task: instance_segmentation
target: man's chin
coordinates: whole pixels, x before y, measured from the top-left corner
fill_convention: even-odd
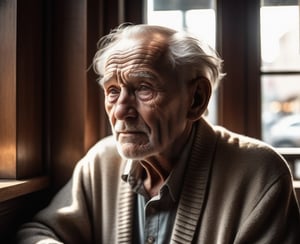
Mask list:
[[[119,143],[117,148],[118,150],[118,151],[121,156],[122,157],[126,159],[132,159],[136,160],[146,158],[148,154],[145,150],[141,149],[141,148],[140,144],[138,147],[136,144],[132,145],[131,143],[128,143],[124,144],[121,145]]]

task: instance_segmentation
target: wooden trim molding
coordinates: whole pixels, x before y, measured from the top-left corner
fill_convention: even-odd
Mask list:
[[[42,86],[43,82],[42,75],[43,64],[42,59],[42,26],[43,22],[42,9],[42,1],[37,0],[21,1],[13,0],[11,1],[1,1],[0,6],[0,40],[1,44],[0,51],[1,55],[0,60],[0,109],[1,113],[0,134],[0,177],[14,179],[29,177],[39,175],[43,172],[42,157],[42,95]]]
[[[45,189],[50,186],[49,185],[50,182],[48,177],[35,177],[37,178],[33,178],[26,180],[12,180],[0,179],[0,203],[27,194],[35,192],[41,190]]]

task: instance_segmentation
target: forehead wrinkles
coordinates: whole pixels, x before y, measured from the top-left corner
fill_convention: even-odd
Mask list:
[[[153,66],[156,61],[160,58],[164,50],[163,46],[161,45],[154,45],[148,44],[150,45],[141,45],[137,47],[128,49],[126,50],[117,50],[112,53],[108,58],[105,67],[105,71],[109,73],[113,72],[117,69],[123,69],[125,70],[131,68],[128,66],[133,65],[144,66]]]

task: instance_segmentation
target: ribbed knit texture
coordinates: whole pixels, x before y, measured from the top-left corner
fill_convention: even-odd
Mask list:
[[[179,203],[174,226],[171,238],[171,243],[181,243],[183,244],[192,243],[195,231],[198,225],[198,221],[203,210],[203,205],[205,194],[207,187],[210,169],[210,165],[213,155],[213,147],[215,149],[216,137],[211,137],[203,138],[207,135],[213,135],[209,133],[202,134],[201,123],[196,133],[197,133],[190,157],[182,191]],[[132,226],[134,215],[134,195],[131,189],[126,183],[122,182],[120,191],[119,200],[118,225],[118,238],[117,236],[118,243],[132,243],[132,236],[133,226]],[[201,142],[205,142],[207,144],[212,146],[208,148],[202,146]]]
[[[132,228],[133,220],[134,212],[133,214],[134,206],[134,200],[135,198],[130,187],[129,188],[128,184],[123,181],[121,181],[119,200],[118,213],[118,221],[117,226],[118,224],[117,239],[117,243],[132,243]]]
[[[201,133],[201,128],[198,128],[197,133],[196,140],[192,149],[191,158],[190,158],[184,183],[176,216],[174,229],[172,234],[171,243],[182,243],[186,244],[192,242],[194,238],[194,234],[197,227],[200,223],[198,221],[203,210],[203,204],[205,196],[205,191],[207,187],[209,176],[211,159],[213,155],[213,151],[211,150],[216,142],[216,138],[214,137],[202,138],[206,136]],[[201,141],[213,146],[208,148],[203,146],[202,148]]]

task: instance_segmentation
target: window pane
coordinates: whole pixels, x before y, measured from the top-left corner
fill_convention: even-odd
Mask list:
[[[216,26],[215,22],[216,18],[215,14],[215,10],[211,9],[203,9],[199,10],[190,10],[186,12],[186,22],[187,28],[189,32],[193,33],[213,47],[215,47],[216,31]]]
[[[299,5],[289,6],[268,6],[270,5],[261,7],[261,49],[262,71],[300,71],[300,59],[299,26]]]
[[[164,26],[178,30],[180,30],[182,27],[182,19],[183,19],[181,11],[172,10],[169,11],[148,11],[148,22],[149,24],[158,25],[164,25]]]
[[[300,147],[300,75],[263,75],[261,80],[262,90],[262,128],[264,141],[276,147]]]
[[[207,42],[211,46],[215,49],[215,42],[216,36],[215,32],[216,28],[216,19],[214,5],[214,1],[210,0],[203,1],[191,0],[187,2],[189,4],[178,4],[181,2],[171,1],[167,1],[147,0],[147,23],[150,24],[160,25],[172,28],[178,30],[186,30],[192,33],[197,36],[202,40]],[[217,110],[216,106],[217,102],[216,100],[217,98],[216,94],[214,94],[209,105],[209,109],[208,118],[212,123],[217,123]],[[174,4],[169,4],[172,2]]]

